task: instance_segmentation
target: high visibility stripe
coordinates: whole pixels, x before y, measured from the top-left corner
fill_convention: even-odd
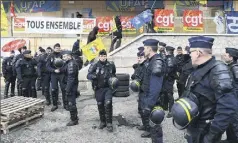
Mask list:
[[[186,100],[182,99],[179,100],[182,101],[188,108],[189,109],[191,110],[192,109],[190,105]]]
[[[159,106],[158,106],[154,107],[154,109],[152,111],[152,112],[158,109],[163,110],[163,108]]]
[[[135,80],[135,84],[138,86],[140,86],[140,83],[136,81]]]
[[[185,105],[183,105],[185,104],[180,101],[175,101],[180,104],[185,111],[186,114],[189,122],[191,121],[191,116],[189,110]]]

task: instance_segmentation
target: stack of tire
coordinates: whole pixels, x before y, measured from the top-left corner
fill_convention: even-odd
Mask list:
[[[116,74],[116,78],[117,77],[119,82],[118,83],[118,87],[115,92],[113,96],[116,97],[128,97],[130,95],[129,88],[130,76],[129,74],[119,73],[121,74]]]

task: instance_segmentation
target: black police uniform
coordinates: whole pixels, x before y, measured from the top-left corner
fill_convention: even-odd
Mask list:
[[[199,110],[199,114],[196,119],[191,122],[187,128],[187,141],[190,143],[196,143],[200,142],[207,143],[217,143],[221,140],[221,136],[228,126],[231,121],[231,116],[234,114],[238,104],[237,100],[234,100],[235,96],[233,90],[234,88],[232,80],[231,74],[227,66],[223,63],[216,60],[213,56],[211,59],[204,63],[198,66],[192,73],[189,77],[187,82],[186,89],[182,97],[186,97],[190,99],[197,104]],[[198,36],[189,39],[190,44],[190,48],[206,48],[210,49],[212,47],[214,39],[209,37]],[[184,108],[189,108],[189,106],[185,105]],[[189,113],[188,118],[189,120]]]
[[[158,103],[158,101],[162,86],[163,82],[165,64],[162,58],[157,54],[156,54],[149,59],[148,60],[148,66],[146,67],[143,79],[142,89],[144,92],[145,96],[145,100],[143,101],[145,104],[144,108],[142,109],[143,115],[144,121],[145,119],[145,124],[146,132],[145,132],[140,136],[145,137],[149,137],[151,133],[152,140],[153,142],[159,140],[161,140],[162,136],[162,127],[160,126],[156,126],[156,128],[150,128],[149,124],[149,120],[150,114],[152,110]],[[144,46],[157,46],[159,41],[152,39],[148,39],[143,42]]]
[[[48,60],[49,56],[50,55],[45,53],[39,56],[39,60],[37,65],[37,69],[38,75],[41,79],[42,77],[42,92],[43,92],[46,99],[46,104],[49,105],[51,104],[50,94],[49,89],[50,91],[50,78],[51,74],[50,73],[47,69],[46,64]]]
[[[168,99],[168,103],[164,103],[164,104],[168,104],[169,106],[169,113],[167,117],[171,117],[171,113],[170,115],[171,109],[174,103],[173,91],[173,87],[176,77],[177,79],[176,74],[176,67],[175,58],[173,54],[171,54],[172,55],[167,55],[166,58],[167,59],[166,62],[166,74],[164,80],[163,87],[163,91],[164,97],[165,95]],[[171,52],[173,53],[174,49],[174,48],[170,46],[166,46],[166,50]]]
[[[37,76],[36,68],[37,64],[36,60],[31,58],[29,58],[23,57],[25,58],[21,58],[17,61],[16,66],[17,77],[22,86],[22,95],[25,97],[30,97],[37,98],[37,96],[35,84]],[[29,54],[32,52],[28,50],[27,50],[22,53],[24,54]]]
[[[40,69],[38,67],[37,69],[38,77],[36,81],[36,90],[38,91],[42,90],[42,94],[44,95],[42,88],[42,86],[43,80],[42,82],[43,78],[42,79],[41,74],[39,74]],[[36,53],[35,54],[34,58],[37,62],[38,64],[39,62],[39,61],[42,55],[40,53],[40,55]]]
[[[137,68],[139,67],[139,64],[137,62],[136,64],[132,64],[134,65],[132,66],[134,70],[134,72],[131,76],[131,79],[134,80],[135,80]]]
[[[237,99],[238,101],[238,61],[237,63],[238,55],[238,49],[232,48],[228,47],[230,48],[226,48],[226,53],[227,53],[231,56],[233,57],[233,61],[229,64],[228,65],[230,69],[230,70],[232,73],[233,79],[234,77],[236,91]],[[232,142],[238,142],[238,112],[237,110],[235,117],[234,115],[234,120],[232,124],[231,123],[226,131],[227,137],[227,141]]]
[[[143,62],[137,65],[137,67],[134,72],[131,78],[133,79],[131,80],[137,80],[140,84],[141,86],[143,83],[143,79],[146,67],[148,64],[147,60],[144,60]],[[139,130],[145,130],[145,121],[143,117],[142,109],[146,108],[145,107],[143,100],[144,102],[145,100],[145,95],[143,90],[142,92],[142,88],[140,88],[138,96],[139,96],[138,103],[138,113],[140,114],[142,121],[142,126],[138,127]],[[137,54],[138,57],[143,56],[144,56],[144,52],[143,51],[139,51]]]
[[[51,74],[51,92],[53,104],[51,111],[55,111],[58,107],[58,93],[59,95],[58,83],[60,84],[61,92],[62,90],[62,95],[63,105],[65,109],[67,109],[68,103],[65,91],[65,82],[64,84],[65,73],[63,69],[63,65],[62,67],[56,67],[55,62],[58,59],[62,60],[62,54],[60,53],[55,52],[50,55],[46,65],[47,69]],[[55,73],[56,68],[57,70],[58,68],[60,72],[59,73]]]
[[[114,130],[112,128],[112,91],[109,87],[108,80],[110,77],[115,77],[116,69],[114,63],[112,62],[107,61],[105,62],[98,61],[98,62],[92,64],[89,68],[87,78],[92,81],[93,88],[95,92],[95,95],[98,107],[99,114],[101,123],[100,122],[99,128],[101,129],[105,127],[107,123],[108,130],[110,131]]]
[[[17,78],[16,68],[16,64],[19,59],[24,58],[23,54],[21,53],[15,56],[14,57],[12,62],[13,66],[13,76],[16,76]],[[22,96],[22,86],[20,81],[19,80],[18,78],[17,80],[17,84],[18,96]]]
[[[175,56],[176,66],[177,72],[176,70],[177,74],[177,76],[179,79],[179,75],[180,76],[182,72],[182,68],[185,64],[184,55],[182,54],[177,55]],[[177,78],[177,80],[176,84],[177,82],[177,86],[179,97],[181,96],[181,86],[182,86],[179,82]]]
[[[183,59],[182,57],[183,60],[182,61],[176,60],[177,70],[177,74],[178,78],[177,81],[177,85],[178,93],[179,97],[181,97],[183,92],[184,92],[185,84],[188,77],[191,73],[193,70],[193,68],[190,55],[188,54],[184,54],[182,55]]]
[[[15,85],[16,77],[17,76],[13,75],[13,63],[12,65],[13,57],[15,56],[11,56],[6,58],[5,58],[2,63],[2,70],[3,76],[5,80],[5,85],[4,94],[5,98],[8,98],[8,94],[10,83],[11,85],[11,93],[10,95],[11,97],[15,95]]]
[[[165,50],[161,50],[160,49],[159,54],[164,61],[166,61],[167,57],[166,56]],[[159,42],[159,46],[163,47],[164,49],[166,47],[166,43],[162,42]]]
[[[76,103],[76,99],[78,86],[78,66],[75,60],[71,59],[72,60],[66,61],[65,69],[66,77],[66,95],[68,99],[68,109],[70,113],[70,116],[71,122],[70,122],[66,125],[70,126],[73,125],[78,124],[78,118],[77,114],[78,114]],[[70,52],[65,52],[65,54],[73,54]]]

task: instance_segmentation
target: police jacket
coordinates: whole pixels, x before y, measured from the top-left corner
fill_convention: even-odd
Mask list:
[[[167,58],[165,52],[160,52],[159,55],[166,63]]]
[[[216,135],[222,134],[228,126],[232,118],[231,117],[235,112],[238,105],[237,100],[234,100],[235,96],[233,82],[229,69],[223,62],[215,60],[214,57],[209,60],[203,64],[198,66],[192,73],[189,77],[185,89],[183,96],[190,98],[192,100],[198,105],[199,113],[198,117],[192,122],[191,126],[197,128],[203,128],[203,129],[207,127],[207,121],[211,121],[210,127],[208,131]]]
[[[192,72],[194,69],[192,65],[192,62],[190,58],[187,62],[186,60],[187,63],[183,66],[180,74],[179,75],[178,81],[177,82],[183,85],[185,85],[186,82],[188,77]]]
[[[182,72],[182,68],[184,64],[184,55],[182,54],[178,55],[176,55],[175,59],[176,63],[176,67],[178,68],[176,68],[178,73],[180,74]]]
[[[135,79],[141,82],[139,83],[142,84],[143,80],[144,73],[145,73],[146,66],[145,63],[146,65],[146,60],[145,60],[140,64],[138,64],[137,68],[135,68],[133,75],[131,77],[132,80],[136,80]]]
[[[116,69],[116,68],[113,62],[108,62],[110,61],[103,62],[99,61],[95,63],[93,63],[91,64],[88,71],[87,79],[91,80],[92,82],[93,87],[96,91],[96,89],[109,87],[108,80],[111,77],[115,77]]]
[[[155,105],[159,97],[159,93],[160,94],[163,82],[163,78],[165,73],[165,68],[164,70],[165,64],[165,63],[161,57],[157,54],[156,54],[149,59],[148,60],[148,64],[146,67],[145,72],[143,77],[142,92],[143,90],[147,99],[147,103],[146,108],[152,109]]]
[[[7,57],[3,60],[2,65],[2,71],[3,75],[5,78],[8,77],[13,76],[13,65],[12,61],[13,63],[13,58],[14,58],[12,55],[11,57]]]
[[[47,62],[46,67],[49,72],[54,73],[56,72],[53,72],[57,69],[59,68],[57,68],[55,67],[54,62],[57,58],[62,59],[62,54],[61,53],[57,53],[55,52],[50,55],[49,56],[47,60]],[[60,70],[60,73],[58,74],[62,74],[64,70],[63,71],[63,67],[58,70]]]
[[[21,58],[24,58],[23,54],[21,53],[15,56],[14,57],[12,62],[13,66],[13,75],[14,75],[18,74],[16,72],[16,65],[17,61]]]
[[[17,61],[16,66],[17,77],[19,80],[23,80],[21,79],[25,77],[31,78],[32,77],[36,77],[37,75],[36,69],[37,63],[38,62],[34,59],[28,58],[21,58]]]
[[[236,62],[234,62],[228,65],[232,73],[233,78],[234,78],[236,90],[238,90],[238,63]]]
[[[75,54],[71,55],[73,56],[73,58],[76,62],[78,66],[78,69],[81,70],[83,66],[83,61],[81,57]]]
[[[166,63],[166,72],[164,80],[164,87],[162,87],[166,90],[170,90],[173,91],[173,85],[176,78],[177,80],[176,67],[176,63],[174,55],[167,55],[166,58],[167,56],[166,60],[167,58]]]
[[[72,91],[72,87],[75,85],[77,85],[78,81],[78,66],[75,60],[72,59],[72,60],[67,61],[65,66],[66,80],[66,92],[68,93]]]
[[[50,73],[47,69],[46,65],[47,63],[48,57],[49,59],[49,54],[43,54],[39,56],[38,59],[37,66],[37,70],[38,76],[40,76],[41,78],[42,73]]]

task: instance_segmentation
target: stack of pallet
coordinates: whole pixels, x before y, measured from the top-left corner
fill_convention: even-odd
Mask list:
[[[1,113],[0,111],[1,117],[1,131],[5,134],[9,132],[9,130],[15,127],[24,124],[22,125],[26,125],[28,124],[32,121],[41,117],[44,115],[44,102],[45,100],[34,98],[25,97],[19,96],[16,96],[2,100],[1,101]]]

